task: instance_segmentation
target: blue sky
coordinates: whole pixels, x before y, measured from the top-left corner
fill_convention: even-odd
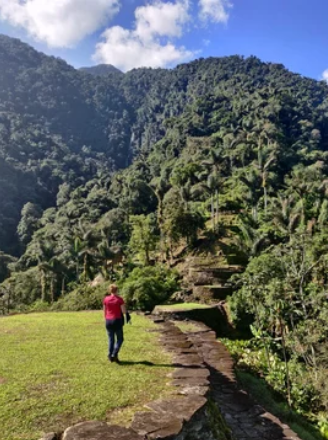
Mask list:
[[[139,66],[168,67],[199,57],[239,54],[247,56],[254,55],[265,61],[283,63],[289,70],[317,79],[328,78],[328,28],[327,24],[328,10],[328,0],[322,0],[225,0],[122,0],[0,0],[0,32],[24,40],[43,52],[61,57],[77,67],[101,63],[111,63],[125,71]]]

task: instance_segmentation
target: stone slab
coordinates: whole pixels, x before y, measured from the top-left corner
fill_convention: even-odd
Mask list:
[[[204,368],[179,368],[174,371],[174,372],[170,374],[170,378],[171,377],[175,379],[182,378],[194,378],[199,377],[207,379],[210,375],[210,373],[208,369]]]
[[[150,409],[162,414],[169,415],[173,418],[175,417],[180,419],[184,421],[188,421],[197,411],[205,406],[207,401],[204,397],[198,396],[191,397],[185,397],[174,399],[160,399],[152,402],[144,406]]]
[[[91,421],[83,422],[66,429],[63,435],[62,440],[144,440],[144,438],[131,429],[126,428],[114,425],[109,425],[105,422]]]
[[[173,348],[188,349],[192,347],[192,343],[188,341],[180,341],[163,341],[163,345],[168,348]]]
[[[187,385],[189,386],[187,386],[181,387],[177,389],[177,394],[187,396],[206,396],[206,395],[209,391],[209,386]]]
[[[133,421],[132,420],[131,428],[139,434],[148,438],[153,439],[166,439],[171,438],[178,435],[182,429],[183,425],[182,419],[173,416],[169,413],[161,413],[150,411],[152,412],[139,412],[135,413]]]
[[[173,386],[185,387],[188,386],[207,386],[211,383],[208,380],[202,377],[198,377],[194,378],[192,377],[188,377],[190,378],[186,378],[174,379],[170,384]]]

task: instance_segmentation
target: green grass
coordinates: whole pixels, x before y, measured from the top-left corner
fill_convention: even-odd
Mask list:
[[[257,377],[247,372],[238,369],[236,372],[237,377],[243,388],[249,392],[266,410],[277,416],[280,420],[289,425],[291,429],[295,431],[302,440],[323,440],[323,438],[318,430],[312,425],[302,416],[291,410],[285,401],[277,401],[274,394],[264,380]]]
[[[160,306],[156,306],[156,309],[163,310],[169,310],[167,311],[174,310],[183,310],[202,309],[209,308],[210,306],[205,304],[191,303],[181,303],[179,304],[166,305]]]
[[[15,316],[0,319],[0,436],[2,440],[35,440],[41,437],[41,433],[62,430],[71,425],[84,420],[110,420],[114,416],[122,422],[127,421],[134,411],[142,408],[143,404],[169,392],[166,375],[170,369],[171,358],[162,352],[157,333],[144,331],[156,327],[152,322],[141,316],[132,316],[133,325],[125,325],[125,341],[120,355],[123,365],[110,364],[107,359],[107,335],[104,326],[102,312],[73,312],[71,313],[47,313]]]

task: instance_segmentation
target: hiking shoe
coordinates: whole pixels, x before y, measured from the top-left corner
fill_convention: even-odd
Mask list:
[[[111,363],[114,362],[115,362],[115,356],[111,356],[108,358]]]

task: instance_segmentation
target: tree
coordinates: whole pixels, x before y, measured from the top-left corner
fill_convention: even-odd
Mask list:
[[[149,216],[142,215],[138,216],[132,216],[131,219],[132,227],[132,231],[131,238],[129,243],[129,247],[131,251],[134,255],[138,256],[143,265],[151,265],[151,253],[155,251],[158,239],[155,233],[156,229],[155,230],[156,226],[154,217],[150,215]]]
[[[18,225],[17,229],[17,233],[19,237],[21,244],[25,247],[31,240],[33,234],[40,226],[40,220],[42,216],[42,208],[38,205],[29,202],[25,204],[21,212],[21,219]]]

